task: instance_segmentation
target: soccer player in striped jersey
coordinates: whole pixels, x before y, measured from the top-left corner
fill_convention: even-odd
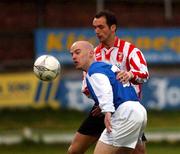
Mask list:
[[[115,16],[112,12],[106,11],[101,11],[95,15],[93,21],[93,25],[96,35],[99,40],[100,44],[95,48],[95,57],[97,61],[101,61],[118,66],[120,70],[116,77],[123,83],[126,83],[130,81],[135,89],[140,99],[141,97],[141,84],[147,81],[149,75],[146,61],[140,49],[139,49],[129,42],[122,40],[116,36],[117,25],[117,21]],[[68,150],[68,154],[84,154],[90,146],[97,141],[100,135],[104,129],[104,117],[101,113],[99,106],[93,106],[92,110],[89,115],[84,121],[78,130]],[[145,142],[142,142],[137,144],[133,154],[145,154]],[[88,96],[89,94],[85,80],[84,79],[82,87],[82,92]],[[146,141],[145,137],[143,135],[142,141]]]
[[[87,72],[86,79],[87,86],[89,90],[90,94],[96,105],[100,107],[101,111],[105,116],[104,120],[105,128],[102,133],[98,141],[93,154],[117,154],[117,152],[120,154],[132,154],[133,150],[136,146],[137,142],[141,140],[142,134],[146,125],[147,119],[147,114],[145,108],[139,103],[139,99],[135,90],[132,86],[130,82],[124,83],[120,82],[116,77],[116,73],[119,69],[117,66],[108,64],[104,62],[99,62],[95,61],[93,47],[89,42],[85,41],[76,41],[72,46],[70,52],[76,68]]]

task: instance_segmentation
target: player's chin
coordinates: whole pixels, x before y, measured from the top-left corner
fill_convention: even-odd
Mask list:
[[[97,36],[100,42],[101,41],[103,40],[103,37],[99,36]]]
[[[81,69],[80,65],[77,64],[75,65],[76,69]]]
[[[99,37],[99,41],[101,42],[105,42],[105,41],[104,37]]]
[[[78,63],[76,62],[74,62],[74,66],[77,67],[78,65]]]

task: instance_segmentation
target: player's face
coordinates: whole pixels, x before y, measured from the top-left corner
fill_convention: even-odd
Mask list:
[[[88,59],[89,61],[88,57],[88,53],[84,50],[83,49],[83,48],[76,46],[73,48],[72,48],[70,52],[71,52],[72,58],[75,65],[76,69],[86,70],[88,63]]]
[[[93,25],[96,35],[100,42],[104,43],[106,44],[109,39],[113,37],[110,36],[114,35],[114,29],[113,29],[107,25],[106,20],[106,18],[102,16],[103,17],[98,18],[94,18],[93,23]]]

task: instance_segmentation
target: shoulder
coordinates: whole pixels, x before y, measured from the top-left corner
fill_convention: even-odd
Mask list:
[[[135,45],[131,42],[124,40],[119,38],[119,43],[118,47],[125,46],[126,44],[126,47],[134,47],[135,49]]]
[[[128,55],[132,53],[136,53],[138,51],[142,52],[141,51],[141,50],[137,48],[134,44],[128,41],[124,40],[123,40],[119,38],[119,42],[117,47],[119,48],[119,52],[123,52],[124,54]]]
[[[101,61],[96,61],[92,63],[89,69],[90,70],[94,70],[98,71],[98,70],[107,66],[109,66],[111,65]]]
[[[102,73],[103,74],[109,70],[111,70],[112,65],[108,64],[104,62],[94,62],[94,64],[93,62],[88,70],[88,74],[91,75],[95,73]]]

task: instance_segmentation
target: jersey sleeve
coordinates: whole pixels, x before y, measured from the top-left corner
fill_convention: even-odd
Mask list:
[[[101,108],[101,112],[114,112],[115,110],[115,108],[113,102],[113,92],[112,87],[109,80],[107,76],[101,73],[96,73],[90,76],[88,76],[88,81],[89,81],[94,92],[98,100],[100,108]]]
[[[143,54],[142,53],[138,48],[134,48],[130,54],[129,55],[129,61],[130,71],[133,73],[134,77],[131,81],[133,84],[138,84],[146,82],[149,77],[148,69],[147,67],[147,63],[145,59]]]

